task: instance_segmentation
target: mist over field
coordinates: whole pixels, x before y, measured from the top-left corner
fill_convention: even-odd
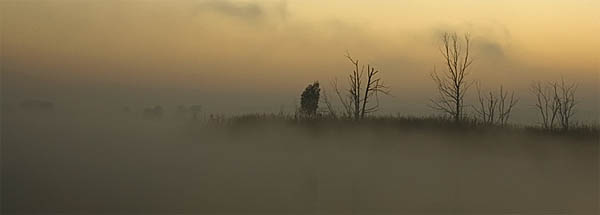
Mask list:
[[[5,0],[0,1],[0,214],[476,214],[600,214],[600,12],[600,1],[496,0],[359,1],[351,0],[225,0],[145,1]]]
[[[292,125],[284,123],[253,123],[234,126],[212,126],[196,121],[181,120],[174,116],[157,121],[144,120],[134,114],[94,115],[77,115],[59,113],[52,115],[2,115],[2,214],[59,213],[144,213],[261,214],[377,214],[400,213],[423,214],[505,214],[510,213],[533,214],[595,214],[598,210],[598,137],[582,138],[496,131],[484,132],[466,132],[370,125]]]

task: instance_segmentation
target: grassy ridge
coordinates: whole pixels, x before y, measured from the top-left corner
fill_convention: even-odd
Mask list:
[[[478,120],[472,119],[465,120],[458,123],[449,118],[439,117],[434,117],[392,116],[372,116],[359,120],[355,120],[347,118],[338,118],[325,116],[307,117],[302,117],[298,115],[288,114],[278,114],[257,113],[253,114],[245,114],[231,117],[219,116],[211,116],[208,120],[208,125],[241,128],[248,126],[273,125],[299,126],[303,127],[324,128],[330,128],[353,127],[375,129],[423,130],[454,132],[483,133],[522,133],[542,135],[547,135],[566,136],[580,138],[593,138],[598,139],[600,136],[600,126],[597,124],[575,124],[569,130],[553,129],[544,129],[538,126],[511,124],[504,126],[482,123]]]

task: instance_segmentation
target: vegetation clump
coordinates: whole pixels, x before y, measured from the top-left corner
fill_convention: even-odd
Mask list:
[[[309,84],[305,89],[301,95],[301,100],[300,113],[307,116],[315,116],[317,113],[318,106],[320,95],[320,88],[319,83],[320,82],[316,81],[312,84]]]

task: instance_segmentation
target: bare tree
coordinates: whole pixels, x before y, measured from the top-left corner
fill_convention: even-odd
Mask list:
[[[536,98],[535,106],[540,115],[541,119],[540,123],[543,129],[554,130],[555,122],[557,116],[559,111],[559,101],[557,96],[558,94],[558,84],[551,82],[544,85],[540,82],[534,82],[530,88],[530,90]]]
[[[466,33],[463,39],[460,39],[456,33],[452,34],[446,33],[442,36],[441,40],[443,44],[440,51],[444,59],[446,70],[440,74],[435,70],[430,75],[437,86],[438,94],[439,92],[438,98],[431,100],[433,108],[444,113],[449,115],[457,122],[463,119],[464,115],[464,97],[468,89],[473,83],[465,79],[469,75],[468,71],[473,61],[470,55],[470,36]]]
[[[349,96],[349,101],[353,115],[354,119],[359,119],[361,111],[361,107],[360,105],[361,101],[361,97],[360,92],[361,94],[362,81],[364,73],[364,65],[360,68],[359,60],[355,60],[351,58],[349,54],[345,55],[353,65],[354,69],[348,78],[349,83],[350,87],[348,90]]]
[[[519,99],[518,97],[515,97],[514,91],[510,93],[510,97],[508,97],[509,93],[508,91],[504,91],[502,86],[500,86],[499,94],[498,113],[498,122],[501,126],[505,126],[507,123],[510,117],[511,113],[513,109],[516,105],[518,103]]]
[[[511,113],[513,109],[516,105],[519,99],[515,97],[514,92],[510,92],[510,97],[509,92],[504,90],[505,89],[501,85],[497,95],[491,91],[487,92],[487,95],[482,95],[482,91],[478,82],[477,89],[479,106],[475,106],[475,110],[478,114],[481,121],[486,124],[497,124],[504,127],[507,123]]]
[[[575,93],[577,88],[577,84],[573,83],[566,83],[563,77],[560,82],[554,84],[556,90],[554,92],[557,99],[558,107],[558,113],[560,125],[563,130],[568,130],[573,122],[571,120],[575,113],[575,107],[577,103],[575,99]]]
[[[484,123],[485,124],[494,124],[496,106],[498,102],[498,100],[496,96],[490,91],[487,95],[482,95],[482,91],[478,82],[477,84],[478,102],[479,102],[478,106],[475,106],[474,110],[478,113],[480,121]]]
[[[389,95],[389,88],[383,84],[383,82],[378,75],[380,72],[369,64],[366,67],[360,64],[359,60],[351,57],[349,53],[345,57],[353,64],[353,71],[348,76],[348,80],[349,88],[345,90],[345,95],[338,87],[337,79],[333,81],[332,85],[335,90],[338,97],[344,108],[346,115],[356,120],[364,118],[366,114],[376,112],[379,108],[379,93]]]

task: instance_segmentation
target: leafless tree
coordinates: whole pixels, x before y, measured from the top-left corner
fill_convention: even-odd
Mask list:
[[[477,84],[478,102],[479,102],[478,106],[475,106],[475,110],[479,116],[480,121],[486,124],[494,124],[496,106],[498,102],[498,100],[496,96],[490,91],[486,96],[484,92],[482,96],[482,91],[478,82]]]
[[[559,101],[557,96],[558,94],[558,84],[551,82],[544,85],[540,82],[534,82],[530,88],[530,90],[536,98],[535,106],[540,115],[541,119],[540,123],[543,128],[549,130],[554,130],[555,126],[555,121],[559,111]]]
[[[461,40],[456,33],[452,34],[446,33],[442,36],[441,40],[443,44],[440,50],[443,57],[446,69],[443,73],[438,73],[434,66],[434,71],[430,74],[437,87],[437,89],[439,94],[437,99],[431,99],[432,107],[437,110],[449,115],[457,122],[463,119],[464,115],[464,97],[468,89],[473,83],[469,81],[465,78],[469,75],[469,69],[473,61],[470,55],[470,36],[466,33]]]
[[[498,122],[501,126],[505,126],[507,123],[510,117],[511,113],[513,109],[516,105],[518,103],[519,99],[518,97],[515,97],[514,91],[510,93],[510,98],[509,95],[508,97],[509,93],[508,91],[504,91],[503,86],[500,86],[499,94],[498,107]]]
[[[332,81],[332,85],[335,90],[338,97],[343,106],[347,116],[356,120],[364,118],[366,114],[376,112],[379,108],[379,93],[389,95],[389,88],[386,86],[378,75],[380,72],[369,64],[366,67],[360,64],[359,60],[351,57],[349,53],[345,56],[353,64],[353,71],[348,76],[348,82],[349,86],[345,91],[345,93],[341,91],[336,80]]]
[[[487,95],[482,95],[482,91],[478,82],[477,87],[478,99],[479,105],[474,108],[478,114],[481,121],[486,124],[497,124],[504,127],[507,123],[511,113],[513,109],[516,105],[519,99],[515,97],[514,92],[510,92],[510,97],[509,92],[504,90],[503,86],[501,85],[497,95],[491,91],[487,92]]]
[[[555,97],[557,98],[558,108],[558,113],[560,125],[563,130],[568,130],[573,122],[572,123],[572,119],[575,113],[575,108],[577,103],[575,99],[575,93],[577,88],[577,84],[573,83],[566,83],[563,77],[560,82],[554,84],[555,88]]]

